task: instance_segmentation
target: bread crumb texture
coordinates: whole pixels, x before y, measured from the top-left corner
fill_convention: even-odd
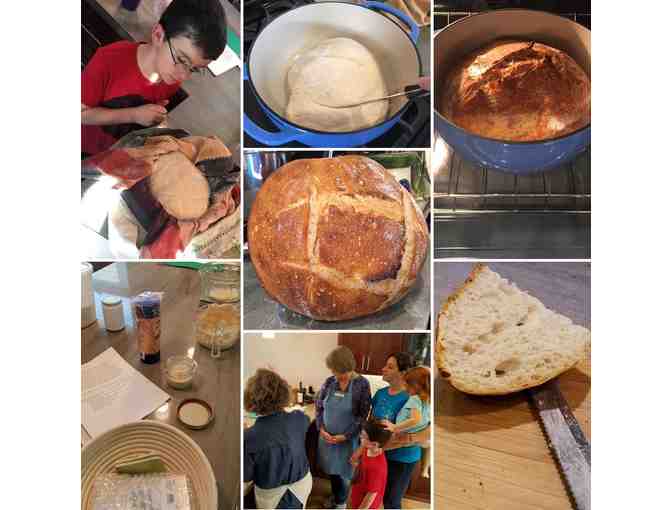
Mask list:
[[[587,355],[590,343],[590,332],[584,327],[574,324],[569,318],[548,309],[538,300],[484,265],[477,264],[461,288],[445,301],[438,318],[437,347],[437,363],[441,374],[449,379],[454,388],[467,393],[489,395],[508,394],[539,385],[568,370]]]

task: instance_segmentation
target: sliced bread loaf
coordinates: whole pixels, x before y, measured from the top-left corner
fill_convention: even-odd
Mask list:
[[[569,318],[549,310],[536,298],[522,291],[483,264],[477,264],[462,287],[446,300],[438,317],[436,348],[436,359],[440,374],[450,379],[451,384],[460,391],[473,394],[491,395],[511,393],[542,384],[569,369],[586,356],[590,341],[590,333],[586,328],[573,324]]]

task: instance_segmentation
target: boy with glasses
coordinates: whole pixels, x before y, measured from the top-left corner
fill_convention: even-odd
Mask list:
[[[158,23],[152,29],[150,41],[146,43],[121,41],[99,48],[82,72],[81,93],[82,152],[89,156],[107,149],[123,136],[133,130],[159,124],[165,120],[169,100],[179,89],[181,82],[189,78],[192,73],[201,73],[210,62],[217,59],[225,49],[227,36],[225,12],[219,0],[173,0],[163,13]]]

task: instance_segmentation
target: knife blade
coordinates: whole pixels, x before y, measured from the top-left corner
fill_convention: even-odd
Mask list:
[[[590,444],[586,439],[580,426],[565,399],[561,393],[555,380],[551,380],[541,386],[528,390],[533,405],[537,410],[540,422],[561,472],[569,493],[577,510],[590,510]]]

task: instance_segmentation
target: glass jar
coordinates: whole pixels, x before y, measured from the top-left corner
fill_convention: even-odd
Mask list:
[[[204,265],[199,271],[201,278],[201,297],[196,319],[196,340],[201,346],[210,349],[213,357],[219,357],[222,350],[229,349],[236,344],[240,336],[240,266],[236,264],[229,264],[212,262]]]
[[[84,329],[96,322],[96,313],[95,302],[92,278],[93,270],[93,266],[87,262],[82,262],[80,266],[81,278],[81,329]]]
[[[196,374],[198,363],[188,356],[176,355],[168,358],[165,369],[164,369],[168,384],[176,389],[187,389],[191,387]]]
[[[211,262],[203,265],[199,271],[201,279],[201,302],[212,303],[235,303],[240,301],[240,266],[237,264],[228,264],[215,262]]]

